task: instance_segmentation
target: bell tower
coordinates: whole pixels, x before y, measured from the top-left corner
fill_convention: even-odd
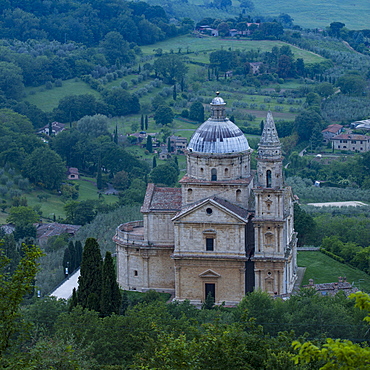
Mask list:
[[[255,199],[255,216],[253,220],[255,232],[255,250],[253,258],[255,269],[255,288],[279,295],[290,293],[293,288],[296,277],[296,237],[293,227],[293,199],[291,189],[284,186],[283,177],[282,157],[281,146],[271,112],[269,112],[264,127],[258,149],[257,162],[257,183],[254,189]]]

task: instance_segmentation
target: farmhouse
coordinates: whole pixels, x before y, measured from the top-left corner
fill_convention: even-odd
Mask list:
[[[141,211],[143,215],[143,221],[128,222],[119,226],[113,239],[116,243],[118,276],[119,285],[126,290],[146,291],[150,289],[171,293],[176,301],[190,300],[192,304],[200,306],[207,296],[212,296],[216,304],[237,305],[247,292],[260,289],[272,295],[285,295],[291,293],[297,276],[296,247],[296,234],[293,228],[293,196],[290,188],[283,184],[281,147],[272,115],[268,114],[259,145],[257,159],[257,173],[251,171],[250,161],[252,151],[245,136],[238,127],[225,116],[225,101],[217,95],[211,102],[211,117],[195,131],[186,149],[187,172],[180,182],[181,188],[158,187],[149,183]]]
[[[333,137],[340,134],[343,130],[343,126],[338,124],[332,124],[328,126],[328,127],[321,131],[323,136],[323,141],[324,143],[328,143]]]
[[[55,136],[56,135],[65,130],[65,124],[54,121],[54,122],[51,123],[52,132],[51,134]],[[38,130],[38,134],[43,134],[50,135],[49,130],[50,129],[49,125],[45,125],[45,126]]]
[[[340,150],[358,152],[366,152],[370,150],[370,136],[355,134],[342,134],[335,136],[331,139],[333,143],[333,148]]]

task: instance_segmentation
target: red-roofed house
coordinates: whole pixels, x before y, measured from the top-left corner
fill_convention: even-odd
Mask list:
[[[333,137],[340,134],[343,130],[343,126],[338,124],[333,124],[329,126],[323,130],[322,129],[323,141],[324,143],[328,143]]]

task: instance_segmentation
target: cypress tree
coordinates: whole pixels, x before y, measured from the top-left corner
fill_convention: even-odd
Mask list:
[[[73,308],[77,306],[78,302],[76,288],[73,288],[72,296],[69,302],[69,304],[68,308],[69,312],[73,310]]]
[[[70,257],[71,257],[69,266],[69,270],[70,274],[72,272],[77,268],[76,263],[76,252],[74,244],[71,240],[68,245],[68,248],[70,252]]]
[[[77,293],[78,304],[85,308],[99,311],[100,307],[100,299],[102,287],[102,257],[101,257],[99,244],[95,238],[88,238],[85,243],[85,245],[83,250],[80,274],[78,281],[79,285]]]
[[[49,136],[52,136],[52,122],[49,122],[49,128],[48,126]]]
[[[152,168],[155,168],[157,166],[156,157],[157,156],[153,156],[153,161]]]
[[[153,150],[152,138],[151,135],[148,135],[146,144],[146,148],[151,154]]]
[[[176,84],[174,84],[173,89],[173,100],[175,100],[176,102],[177,98],[177,93]]]
[[[167,145],[168,154],[169,153],[173,152],[172,151],[172,148],[170,138],[168,138]]]
[[[141,118],[141,124],[140,128],[141,126],[141,131],[143,131],[145,129],[144,116],[142,113]]]
[[[118,129],[117,125],[116,125],[114,133],[113,141],[117,144],[118,144]]]
[[[81,241],[77,241],[75,242],[76,258],[76,268],[80,267],[82,259],[82,250],[83,252]]]
[[[67,271],[66,269],[68,266],[68,274],[72,271],[70,270],[69,269],[71,258],[70,251],[69,247],[67,247],[64,252],[63,261],[62,266],[63,264],[63,271],[65,275],[67,275],[66,272]]]
[[[103,316],[108,316],[114,313],[119,314],[119,310],[121,305],[121,296],[119,288],[116,279],[116,275],[112,257],[110,252],[107,251],[105,257],[103,264],[102,275],[102,283],[101,304],[100,311]]]
[[[148,130],[148,115],[145,115],[145,130]]]

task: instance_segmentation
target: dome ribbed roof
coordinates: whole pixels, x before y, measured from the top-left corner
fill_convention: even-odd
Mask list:
[[[188,149],[194,152],[209,153],[227,153],[242,152],[250,149],[248,142],[242,131],[232,122],[227,119],[221,122],[209,119],[200,126],[193,135],[188,145]]]
[[[225,116],[225,110],[224,106],[227,105],[221,97],[217,96],[212,100],[211,104],[212,116],[199,127],[192,136],[188,145],[188,150],[190,151],[204,153],[213,153],[217,154],[224,153],[234,153],[246,151],[250,149],[248,142],[242,131],[232,122],[227,118]]]

